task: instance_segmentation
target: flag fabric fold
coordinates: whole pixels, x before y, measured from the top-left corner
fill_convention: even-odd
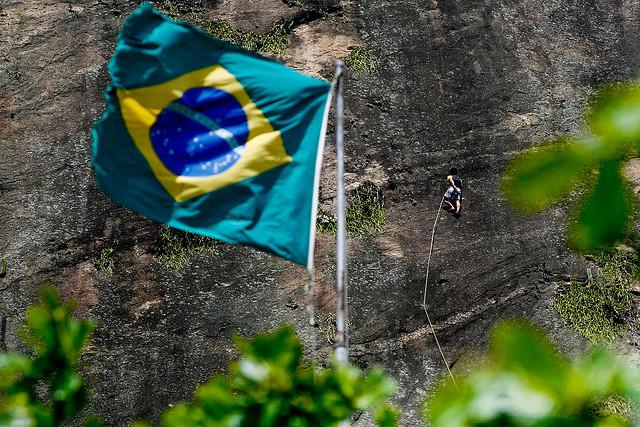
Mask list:
[[[105,114],[94,126],[92,164],[99,187],[116,202],[146,216],[176,228],[234,243],[256,247],[311,268],[312,264],[318,179],[331,84],[298,73],[274,61],[216,39],[188,24],[166,18],[147,3],[130,15],[123,27],[109,68],[112,82],[105,94],[107,105]]]

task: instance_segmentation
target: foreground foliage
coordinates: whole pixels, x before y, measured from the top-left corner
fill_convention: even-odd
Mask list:
[[[231,364],[229,376],[218,374],[196,391],[194,403],[178,405],[165,411],[161,422],[167,427],[200,426],[334,426],[357,411],[365,411],[377,407],[376,417],[378,425],[385,427],[396,426],[398,417],[396,410],[384,404],[384,399],[395,393],[395,383],[379,368],[375,368],[365,375],[354,365],[336,364],[328,369],[316,369],[312,366],[302,367],[302,347],[291,327],[282,327],[274,332],[258,335],[251,340],[236,336],[235,344],[243,357]],[[0,353],[0,426],[58,426],[78,415],[88,403],[87,387],[78,372],[78,363],[82,350],[94,327],[93,322],[73,319],[74,303],[62,303],[55,288],[48,286],[43,288],[41,302],[29,307],[25,326],[19,333],[35,354],[34,358],[15,352]],[[85,420],[85,425],[95,427],[103,425],[96,418],[90,417]],[[151,425],[143,421],[134,425]]]
[[[376,419],[379,426],[393,426],[397,424],[398,412],[386,405],[380,406],[384,399],[395,392],[395,383],[379,368],[374,368],[366,376],[354,365],[336,364],[329,369],[317,370],[312,366],[302,367],[302,349],[299,341],[290,327],[282,327],[273,332],[258,335],[251,340],[237,336],[234,341],[241,354],[241,359],[229,366],[230,376],[218,374],[196,391],[193,403],[179,405],[166,411],[161,420],[166,427],[199,426],[337,426],[340,421],[347,419],[356,411],[365,411],[377,406]]]
[[[541,330],[530,324],[522,322],[507,322],[495,328],[491,335],[491,350],[487,359],[472,366],[467,377],[458,380],[458,389],[451,381],[438,388],[434,399],[428,402],[427,413],[434,427],[480,426],[635,426],[631,418],[636,417],[640,398],[638,387],[640,377],[635,367],[616,357],[603,347],[595,347],[579,358],[572,361],[562,356]]]
[[[77,371],[77,367],[82,348],[94,328],[94,324],[90,321],[73,319],[74,305],[70,303],[63,304],[54,287],[44,287],[41,293],[41,303],[29,307],[25,325],[19,333],[35,354],[34,358],[15,352],[5,352],[0,355],[0,426],[57,426],[79,413],[87,403],[87,391],[85,383]],[[87,419],[87,425],[96,426],[101,425],[97,420]]]
[[[637,206],[637,200],[628,181],[620,172],[625,161],[637,156],[640,149],[640,85],[636,82],[610,84],[600,89],[592,98],[585,115],[588,128],[582,137],[565,137],[550,141],[518,154],[508,163],[503,182],[502,189],[510,204],[520,211],[530,213],[539,211],[557,202],[568,200],[572,191],[576,189],[579,196],[571,211],[568,227],[568,244],[575,250],[588,253],[609,247],[629,237]]]

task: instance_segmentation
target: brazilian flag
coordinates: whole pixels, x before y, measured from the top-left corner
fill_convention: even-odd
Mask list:
[[[105,93],[107,104],[105,115],[94,125],[92,162],[99,187],[117,203],[170,226],[233,243],[248,245],[270,252],[305,266],[312,265],[318,178],[321,161],[330,87],[328,83],[295,72],[278,63],[215,38],[186,23],[166,18],[147,3],[130,15],[120,33],[114,55],[109,65],[112,83]]]

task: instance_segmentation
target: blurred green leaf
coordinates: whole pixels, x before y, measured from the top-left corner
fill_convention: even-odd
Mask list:
[[[162,418],[163,424],[170,427],[187,425],[226,426],[290,427],[319,426],[336,426],[339,421],[346,420],[355,411],[365,411],[373,408],[395,392],[395,383],[379,368],[375,368],[366,376],[356,366],[345,364],[335,364],[329,369],[318,369],[301,366],[302,347],[292,328],[285,326],[271,332],[258,335],[249,340],[237,335],[234,339],[242,357],[238,362],[232,362],[229,368],[231,375],[227,377],[218,374],[195,392],[196,401],[191,404],[185,404],[166,410]],[[391,426],[391,410],[379,419]]]
[[[162,425],[169,427],[198,426],[222,426],[226,425],[231,426],[238,426],[242,424],[229,422],[227,424],[223,424],[223,419],[215,419],[210,417],[200,408],[196,406],[177,405],[169,410],[164,412],[162,418]]]
[[[72,317],[74,307],[73,303],[62,303],[56,290],[51,285],[42,288],[40,302],[29,307],[25,326],[21,330],[20,335],[35,352],[35,359],[14,353],[0,353],[0,395],[6,395],[6,399],[0,401],[0,425],[17,425],[56,426],[79,413],[87,403],[86,387],[82,378],[77,372],[77,362],[83,345],[94,326],[92,322],[77,320]],[[86,425],[96,425],[94,421],[88,420]],[[46,385],[49,389],[43,393],[42,385]]]
[[[513,321],[503,323],[492,330],[491,337],[491,347],[493,359],[499,363],[502,368],[520,375],[532,383],[531,386],[541,389],[549,389],[558,394],[564,393],[563,377],[567,372],[567,361],[560,354],[541,329],[527,322],[519,322]]]
[[[598,90],[591,100],[586,114],[586,118],[590,129],[595,135],[608,143],[614,152],[620,150],[628,142],[637,143],[640,137],[640,86],[634,83],[617,82],[609,84]]]
[[[640,392],[637,382],[639,378],[637,367],[631,365],[613,355],[610,350],[603,346],[599,346],[593,348],[582,356],[575,365],[575,374],[583,384],[582,389],[591,391],[592,395],[587,398],[594,399],[593,395],[604,397],[613,394],[623,395],[629,397],[636,406],[640,406]]]
[[[599,176],[591,194],[583,197],[578,206],[573,208],[568,226],[568,243],[575,250],[582,252],[600,251],[627,237],[630,230],[631,214],[637,201],[618,172],[624,161],[640,155],[640,81],[611,83],[598,90],[591,99],[585,115],[589,131],[572,141],[566,138],[517,154],[508,164],[502,183],[502,190],[510,204],[516,209],[526,213],[535,212],[568,195],[573,187],[588,184],[591,180],[585,168],[599,170]]]
[[[70,368],[66,368],[56,375],[52,383],[52,397],[54,401],[65,401],[69,400],[77,394],[83,387],[83,381],[81,377]]]
[[[30,372],[32,367],[33,362],[32,359],[27,356],[13,352],[5,352],[0,354],[0,390],[5,389],[12,384],[18,381]]]
[[[250,341],[238,336],[234,338],[236,345],[243,356],[266,361],[274,365],[290,370],[298,365],[301,352],[301,346],[294,333],[290,327],[286,326],[269,333],[257,335],[255,339]]]
[[[84,422],[84,426],[87,427],[104,427],[104,423],[98,418],[94,416],[90,416],[85,418]],[[144,425],[145,424],[140,424],[136,426],[135,422],[130,425],[130,427],[151,427],[151,425],[150,424]]]
[[[18,329],[18,334],[23,341],[33,350],[37,353],[44,351],[47,347],[50,348],[55,346],[55,340],[54,333],[51,327],[50,321],[50,317],[45,309],[37,305],[32,305],[27,310],[26,325]]]
[[[277,425],[276,420],[281,416],[286,419],[288,414],[286,410],[283,410],[287,407],[279,396],[274,396],[273,398],[263,403],[259,421],[259,427],[267,427]]]
[[[269,365],[266,363],[259,363],[253,360],[249,359],[241,359],[238,364],[239,374],[253,381],[258,382],[266,380],[269,376]]]
[[[400,416],[400,411],[396,408],[388,405],[384,405],[376,410],[375,415],[375,419],[378,426],[383,427],[396,427],[398,424]]]
[[[354,399],[357,395],[357,388],[360,377],[360,372],[358,368],[352,365],[334,362],[335,366],[333,373],[335,383],[343,396],[349,399]]]
[[[3,403],[0,407],[0,426],[15,427],[39,427],[35,413],[38,409],[35,405],[30,404],[28,395],[24,394],[20,395],[14,395],[10,397],[9,401]]]
[[[376,402],[379,401],[387,396],[392,395],[396,392],[396,385],[394,381],[386,375],[382,369],[378,367],[372,369],[362,385],[361,395],[355,399],[354,406],[358,409],[362,409],[370,407]]]
[[[502,183],[502,190],[510,204],[519,211],[526,213],[531,213],[539,211],[558,201],[569,193],[586,167],[593,161],[593,153],[572,139],[561,139],[532,149],[521,152],[509,161]]]
[[[197,399],[206,411],[214,413],[215,418],[222,418],[235,410],[237,402],[233,395],[234,393],[230,383],[229,379],[218,373],[204,386],[196,390],[195,395]]]
[[[64,354],[68,361],[73,364],[77,362],[81,354],[82,349],[90,335],[95,328],[96,324],[92,320],[88,320],[80,322],[74,319],[71,319],[65,323],[66,333],[61,334],[61,343]]]
[[[530,377],[526,375],[519,375],[506,371],[498,371],[490,375],[479,375],[475,378],[476,382],[473,386],[475,393],[474,397],[470,402],[468,416],[475,422],[483,423],[506,416],[510,419],[526,425],[536,418],[546,418],[554,408],[554,398],[543,391],[530,387]]]
[[[618,358],[605,348],[596,348],[573,362],[560,355],[558,348],[552,344],[540,329],[524,321],[516,322],[506,322],[496,327],[492,333],[491,359],[477,362],[465,369],[469,375],[457,377],[458,390],[450,381],[439,386],[434,395],[425,401],[426,412],[433,427],[502,426],[524,427],[533,426],[631,426],[631,420],[603,410],[602,400],[613,396],[637,409],[639,404],[637,386],[640,377],[635,366]],[[601,411],[595,410],[599,404]]]
[[[614,159],[603,162],[600,168],[597,182],[592,192],[584,197],[576,210],[576,215],[569,225],[568,236],[568,243],[578,251],[589,252],[601,250],[614,244],[622,239],[630,226],[634,197],[628,186],[624,182],[619,170],[619,162]]]

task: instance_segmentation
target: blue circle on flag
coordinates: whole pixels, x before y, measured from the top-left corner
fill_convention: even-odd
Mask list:
[[[210,87],[199,87],[186,90],[181,98],[169,104],[158,116],[150,131],[152,145],[161,162],[174,174],[193,177],[203,177],[216,175],[225,171],[238,161],[244,152],[249,130],[246,116],[241,104],[229,93]]]

